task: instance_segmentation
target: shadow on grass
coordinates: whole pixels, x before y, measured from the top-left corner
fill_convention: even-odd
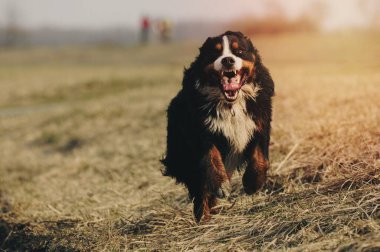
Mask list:
[[[0,249],[7,251],[81,251],[74,248],[67,244],[57,244],[57,240],[66,238],[59,235],[61,229],[73,228],[76,223],[70,220],[64,221],[41,223],[37,224],[23,223],[16,223],[8,222],[0,219]],[[39,234],[34,231],[37,225],[42,226],[46,229],[44,233],[49,233],[47,234]]]

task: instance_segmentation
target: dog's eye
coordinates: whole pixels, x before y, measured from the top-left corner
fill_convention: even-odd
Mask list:
[[[242,55],[243,53],[243,51],[239,49],[238,49],[234,52],[238,55]]]

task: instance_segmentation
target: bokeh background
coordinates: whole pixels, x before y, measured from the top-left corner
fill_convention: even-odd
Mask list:
[[[149,250],[249,251],[256,250],[333,251],[378,251],[380,247],[380,67],[380,0],[235,0],[184,1],[168,0],[153,1],[97,0],[0,0],[0,251],[104,251]],[[246,196],[241,189],[240,173],[233,178],[231,197],[220,201],[220,212],[208,223],[194,224],[191,204],[187,199],[186,190],[161,174],[159,160],[165,151],[166,137],[166,110],[171,98],[180,90],[183,70],[197,57],[199,47],[208,36],[218,35],[226,30],[240,30],[252,38],[276,84],[270,153],[271,165],[268,182],[263,190],[252,196]]]
[[[201,40],[208,36],[223,31],[227,28],[243,30],[249,33],[276,33],[292,31],[313,31],[317,30],[326,32],[357,29],[363,30],[378,29],[380,24],[378,13],[380,9],[378,1],[374,0],[349,0],[345,1],[335,0],[331,1],[317,0],[299,1],[295,0],[285,1],[272,0],[268,1],[254,0],[240,0],[235,3],[226,0],[196,1],[185,1],[165,0],[157,2],[145,0],[132,2],[123,0],[101,1],[82,0],[78,1],[38,0],[23,1],[19,0],[0,0],[0,9],[1,45],[35,45],[102,44],[121,44],[132,45],[139,42],[139,33],[142,17],[150,19],[150,39],[157,40],[159,31],[160,21],[165,20],[171,23],[171,37],[174,41],[189,40]]]

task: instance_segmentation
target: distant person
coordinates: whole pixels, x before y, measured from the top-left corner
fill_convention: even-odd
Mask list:
[[[159,21],[158,28],[160,35],[160,39],[162,42],[166,42],[170,41],[171,35],[172,26],[170,21],[166,19],[163,19]]]
[[[150,21],[148,17],[144,16],[141,20],[141,43],[144,44],[148,42],[149,36],[150,25]]]

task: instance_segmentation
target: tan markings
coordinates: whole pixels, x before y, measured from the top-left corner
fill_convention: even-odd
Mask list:
[[[234,49],[238,49],[239,47],[238,42],[234,41],[232,44],[232,48]]]
[[[203,199],[202,198],[203,202],[203,211],[202,209],[203,215],[203,221],[205,222],[209,222],[211,218],[210,213],[209,200],[210,196],[208,192],[204,192]],[[202,216],[201,217],[202,219]],[[199,220],[200,222],[200,219]]]
[[[258,173],[262,172],[266,172],[269,166],[269,164],[268,160],[267,160],[262,152],[261,148],[258,146],[257,146],[254,151],[253,156],[254,162],[255,160],[256,171],[257,169]]]
[[[222,44],[221,43],[217,43],[215,46],[215,49],[219,51],[222,50]]]
[[[209,153],[210,155],[212,173],[210,177],[211,180],[214,185],[219,185],[228,179],[224,166],[221,155],[218,149],[214,146],[213,146]]]
[[[243,67],[245,67],[249,69],[249,75],[252,76],[253,76],[254,68],[254,63],[250,61],[244,60],[243,61]]]
[[[243,184],[245,192],[250,195],[252,194],[261,188],[262,188],[266,181],[266,177],[267,171],[269,167],[269,162],[265,157],[262,151],[259,146],[256,146],[252,154],[251,159],[248,164],[246,168],[245,172],[243,176]]]

